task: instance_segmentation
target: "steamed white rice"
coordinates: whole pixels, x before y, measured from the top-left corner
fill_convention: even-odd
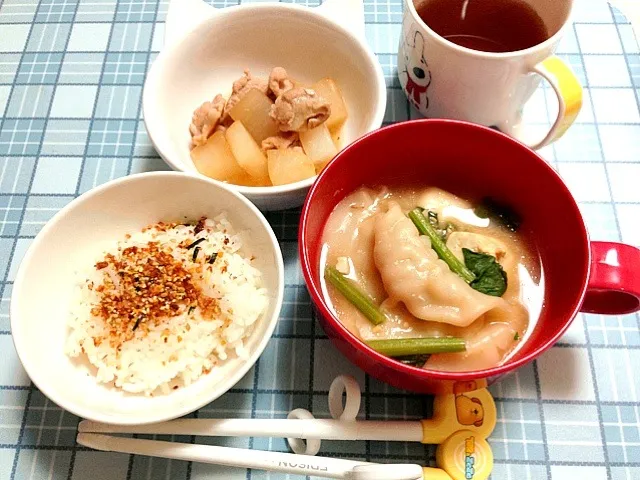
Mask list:
[[[117,347],[108,341],[94,341],[94,338],[109,337],[109,328],[104,318],[92,314],[92,308],[100,302],[100,295],[94,287],[101,283],[106,272],[90,264],[81,275],[69,322],[70,332],[66,346],[66,353],[73,358],[84,354],[97,370],[97,381],[111,383],[128,392],[143,393],[148,395],[165,393],[189,384],[234,356],[247,357],[244,343],[254,324],[264,312],[268,303],[267,292],[262,283],[261,272],[252,265],[253,259],[243,254],[242,235],[234,230],[224,214],[204,222],[204,230],[195,235],[193,226],[177,225],[164,231],[153,227],[131,235],[119,242],[108,252],[117,257],[120,251],[132,246],[142,247],[151,242],[174,246],[171,254],[192,273],[192,282],[200,288],[203,294],[218,300],[221,313],[214,318],[204,318],[200,307],[186,309],[177,316],[163,317],[158,325],[149,325],[148,332],[138,329],[134,331],[134,336]],[[209,269],[207,262],[200,273],[193,272],[193,249],[179,248],[179,245],[189,244],[200,238],[206,239],[198,244],[200,258],[206,258],[217,252],[218,257]]]

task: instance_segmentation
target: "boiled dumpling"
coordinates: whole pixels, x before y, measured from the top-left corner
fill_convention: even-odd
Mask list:
[[[494,367],[502,362],[506,353],[513,349],[515,342],[522,341],[518,337],[526,327],[528,319],[528,312],[522,305],[506,303],[502,306],[491,310],[465,331],[458,332],[457,336],[463,337],[466,342],[466,351],[459,353],[435,354],[430,356],[424,368],[445,371],[464,371],[479,370]]]
[[[464,328],[490,310],[505,305],[505,301],[499,297],[489,296],[476,291],[467,284],[442,261],[431,247],[428,238],[420,235],[413,223],[405,216],[397,204],[392,203],[387,213],[379,216],[376,221],[375,228],[374,260],[386,290],[391,300],[403,303],[412,315],[423,320],[447,323]]]
[[[333,215],[330,216],[325,227],[325,232],[331,232],[333,239],[329,264],[336,265],[340,258],[345,257],[353,266],[357,276],[357,281],[364,290],[380,303],[386,296],[384,289],[380,281],[371,253],[373,249],[375,218],[380,210],[380,195],[375,191],[364,189],[359,190],[345,198]]]
[[[470,202],[438,188],[430,188],[418,196],[417,201],[411,208],[416,205],[436,214],[441,224],[451,223],[454,225],[465,225],[479,227],[488,227],[490,222],[488,218],[481,218],[476,215]]]
[[[393,302],[390,298],[380,304],[380,309],[385,312],[386,320],[382,323],[378,325],[374,325],[367,319],[367,325],[360,328],[360,335],[364,340],[379,339],[425,338],[433,337],[460,336],[459,332],[466,329],[451,325],[446,323],[425,321],[415,318],[406,308],[402,302]],[[467,329],[474,327],[473,324]]]
[[[439,188],[431,187],[418,196],[416,205],[437,214],[441,222],[452,221],[458,220],[456,213],[462,210],[466,210],[470,211],[473,207],[471,203]]]

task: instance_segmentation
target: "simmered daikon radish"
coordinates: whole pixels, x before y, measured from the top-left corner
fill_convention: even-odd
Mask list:
[[[244,126],[242,122],[236,121],[226,130],[226,139],[235,158],[239,165],[252,177],[259,183],[268,183],[269,179],[269,175],[266,158],[259,146]]]
[[[343,144],[343,139],[342,128],[338,128],[333,131],[331,131],[331,136],[334,143],[337,149],[339,150],[342,148]]]
[[[329,102],[331,109],[331,114],[325,123],[330,130],[335,130],[340,128],[346,120],[348,115],[346,106],[342,95],[339,88],[334,80],[330,78],[326,78],[319,81],[311,87],[316,91],[316,93]]]
[[[270,110],[273,103],[264,93],[256,89],[252,89],[247,92],[229,112],[230,116],[236,121],[240,121],[251,135],[255,141],[259,144],[266,138],[277,135],[279,131],[274,121],[269,115]]]
[[[324,123],[319,126],[308,131],[300,132],[300,140],[306,154],[313,163],[316,171],[319,173],[324,167],[338,152],[326,123]]]
[[[195,166],[199,172],[207,176],[215,179],[232,183],[236,183],[247,175],[237,162],[231,150],[223,132],[217,131],[209,138],[205,144],[195,147],[191,152],[191,156]]]
[[[244,176],[240,177],[237,181],[229,182],[235,185],[250,186],[256,187],[261,186],[273,186],[268,178],[269,177],[257,179],[251,176],[245,172]]]
[[[271,150],[267,151],[268,157],[268,166],[269,176],[273,185],[279,185],[291,183],[308,178],[316,174],[313,162],[301,150],[287,149]]]

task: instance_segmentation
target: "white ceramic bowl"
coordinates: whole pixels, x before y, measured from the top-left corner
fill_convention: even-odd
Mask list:
[[[192,412],[222,395],[243,377],[262,353],[276,325],[282,302],[284,285],[282,255],[272,229],[257,208],[240,195],[207,179],[174,172],[155,172],[133,175],[107,183],[77,198],[55,215],[40,232],[24,257],[15,280],[10,309],[12,335],[19,358],[34,384],[57,405],[83,418],[115,424],[141,424],[168,420]],[[162,396],[150,397],[125,393],[115,388],[97,382],[86,360],[71,360],[64,352],[71,297],[77,278],[75,272],[93,263],[94,258],[126,234],[160,220],[197,219],[204,215],[211,217],[225,211],[237,230],[250,230],[249,252],[257,256],[257,267],[263,272],[270,299],[268,310],[257,323],[247,342],[250,356],[248,360],[233,359],[188,386]]]
[[[321,7],[311,8],[282,3],[250,4],[218,9],[204,5],[200,0],[172,0],[168,13],[165,48],[155,61],[147,77],[143,98],[144,119],[151,141],[162,158],[175,170],[197,173],[189,153],[190,135],[188,129],[193,111],[203,102],[212,99],[217,93],[230,94],[232,82],[241,76],[244,68],[249,68],[253,74],[266,77],[274,66],[283,66],[293,78],[310,83],[325,77],[333,77],[343,91],[349,114],[343,133],[345,146],[361,136],[381,126],[386,104],[386,90],[382,69],[364,39],[364,20],[361,0],[327,0]],[[232,186],[234,190],[243,194],[264,211],[300,206],[315,177],[289,185],[270,187],[254,187]]]

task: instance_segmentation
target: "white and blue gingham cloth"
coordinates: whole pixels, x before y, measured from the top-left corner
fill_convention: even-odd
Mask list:
[[[142,121],[141,94],[145,76],[161,45],[168,2],[153,0],[0,0],[0,479],[60,479],[85,480],[172,479],[181,480],[215,478],[228,480],[299,477],[91,451],[75,445],[77,418],[57,408],[32,386],[15,355],[9,329],[9,301],[16,269],[30,242],[48,219],[74,197],[108,180],[135,172],[166,168],[151,146]],[[640,480],[640,316],[581,315],[554,349],[491,389],[497,401],[500,422],[490,440],[495,454],[494,479],[525,479]],[[585,86],[584,108],[576,123],[561,140],[541,153],[560,172],[576,196],[594,239],[617,240],[640,246],[640,49],[629,22],[603,0],[576,0],[575,24],[560,46],[559,55],[570,64]],[[297,260],[297,210],[268,214],[283,249],[286,266],[285,302],[278,328],[256,367],[224,397],[194,414],[200,417],[282,417],[297,406],[309,409],[317,416],[328,416],[326,396],[331,380],[340,373],[354,374],[363,388],[362,419],[412,419],[431,415],[431,399],[390,388],[363,374],[340,356],[315,322]],[[394,68],[403,7],[401,0],[365,0],[366,36],[384,69],[388,87],[387,124],[415,117],[399,87]],[[321,454],[374,461],[433,463],[435,448],[416,444],[373,442],[324,442]],[[554,115],[555,97],[548,88],[539,88],[527,110],[527,121],[542,130]],[[285,451],[283,439],[174,438],[178,440]],[[220,8],[239,1],[214,1]],[[317,6],[319,0],[299,3]]]

